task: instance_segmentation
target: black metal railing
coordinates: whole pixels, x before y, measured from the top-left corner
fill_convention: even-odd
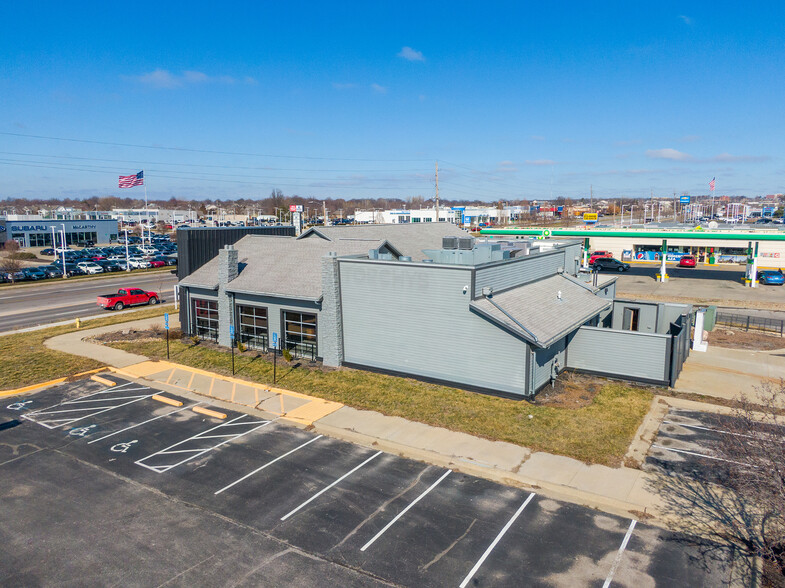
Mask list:
[[[716,324],[731,328],[766,332],[773,333],[783,336],[785,333],[785,320],[748,315],[734,314],[718,312],[716,316]]]

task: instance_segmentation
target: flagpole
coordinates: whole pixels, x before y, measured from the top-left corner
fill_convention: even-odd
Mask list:
[[[142,170],[143,176],[143,182],[145,197],[145,215],[148,232],[148,245],[151,244],[151,239],[149,223],[149,216],[147,194],[147,186],[146,179],[144,176],[144,170]],[[144,243],[144,226],[142,229],[142,243]]]

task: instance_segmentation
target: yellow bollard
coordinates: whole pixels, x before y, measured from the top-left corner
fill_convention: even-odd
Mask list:
[[[77,317],[75,320],[75,324],[77,329],[80,329],[81,327],[81,322],[80,318]]]

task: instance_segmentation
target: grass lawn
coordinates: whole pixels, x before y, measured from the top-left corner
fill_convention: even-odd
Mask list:
[[[23,333],[0,336],[0,354],[3,364],[0,374],[0,391],[13,389],[97,368],[104,365],[100,361],[51,350],[42,345],[45,339],[77,330],[75,324],[56,327]],[[83,325],[83,330],[115,323],[128,322],[160,315],[173,309],[167,307],[158,306],[137,312],[113,314],[104,318],[86,321]]]
[[[491,439],[509,442],[536,450],[568,456],[590,463],[618,466],[650,405],[654,393],[645,388],[614,382],[604,384],[588,405],[578,408],[546,406],[498,398],[404,378],[345,368],[335,370],[309,366],[306,361],[287,363],[279,358],[277,385],[295,391],[357,407]],[[231,374],[231,353],[204,344],[192,345],[190,341],[171,340],[171,361],[224,374]],[[272,384],[273,364],[263,356],[247,352],[236,354],[236,375],[258,383]],[[166,356],[165,341],[115,341],[111,346],[161,360]]]

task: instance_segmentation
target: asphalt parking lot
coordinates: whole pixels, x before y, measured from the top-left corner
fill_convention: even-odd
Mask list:
[[[744,434],[737,423],[737,419],[732,416],[671,408],[660,426],[657,437],[652,445],[643,468],[688,476],[700,481],[723,484],[727,477],[730,464],[718,454],[718,448],[724,436]],[[767,426],[768,431],[785,439],[785,429],[773,430]]]
[[[111,376],[118,384],[112,388],[88,379],[5,400],[0,406],[0,535],[5,554],[0,560],[0,583],[7,585],[63,585],[214,586],[219,585],[312,586],[730,586],[732,553],[709,559],[695,542],[632,519],[625,519],[437,467],[311,433],[263,416],[230,412],[224,421],[198,414],[191,407],[202,402],[183,398],[180,408],[151,399],[158,390]]]

